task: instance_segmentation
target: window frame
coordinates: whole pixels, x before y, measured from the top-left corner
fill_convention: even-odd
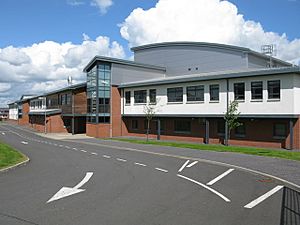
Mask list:
[[[256,101],[263,100],[263,81],[251,81],[251,100]],[[256,86],[253,86],[253,84],[257,84],[260,83],[261,85],[261,98],[258,98],[254,96],[259,94],[254,93],[254,89],[255,87],[257,91],[258,86],[254,87]]]
[[[233,84],[234,94],[234,100],[239,101],[245,101],[245,83],[243,82],[237,82]],[[237,93],[241,91],[239,89],[241,84],[242,86],[243,91],[240,92],[242,93]]]
[[[287,124],[283,122],[277,122],[273,124],[273,138],[276,139],[285,139],[287,136]],[[284,134],[282,135],[277,133],[276,128],[277,125],[283,125],[284,127]]]
[[[210,102],[219,102],[220,100],[220,85],[218,84],[211,84],[210,83],[209,88]],[[218,98],[217,99],[213,99],[212,96],[213,96],[212,93],[213,89],[212,88],[214,87],[218,87]]]
[[[170,103],[183,103],[183,87],[174,87],[170,88],[167,88],[167,102]],[[170,94],[172,93],[170,93],[173,89],[174,91],[174,95],[175,101],[171,101],[170,98],[171,97]],[[179,96],[178,94],[179,92]]]
[[[124,93],[125,97],[124,95],[125,99],[125,105],[131,105],[131,91],[125,91],[125,95]],[[129,96],[126,95],[129,94]],[[130,99],[127,98],[128,96],[129,98]]]
[[[147,102],[147,90],[135,90],[134,93],[134,104],[146,104]],[[139,96],[141,96],[137,94],[139,93],[143,93],[143,95],[140,95],[144,98],[135,98]],[[138,99],[142,99],[142,101],[137,101]]]
[[[269,100],[280,100],[281,98],[281,81],[279,80],[268,80],[267,83],[268,99]],[[275,93],[274,95],[274,92],[273,92],[276,87],[271,87],[270,84],[271,83],[274,82],[278,82],[279,84],[279,93],[276,94],[280,97],[274,97]]]
[[[149,92],[149,103],[152,104],[156,104],[157,102],[157,98],[156,100],[157,93],[156,89],[150,89]],[[153,92],[154,94],[152,97]],[[155,99],[152,99],[153,98]],[[153,100],[155,101],[152,101]]]
[[[182,119],[175,119],[174,122],[174,133],[183,134],[190,134],[192,131],[192,122],[190,120]],[[189,123],[189,129],[186,130],[182,129],[177,129],[178,123],[183,123],[181,122],[185,122]]]
[[[193,86],[187,86],[186,89],[187,102],[204,102],[204,100],[205,86],[203,85],[197,85]],[[189,96],[190,92],[194,92],[194,97]],[[193,89],[195,90],[190,90]],[[198,93],[199,95],[196,94]],[[199,93],[200,91],[200,95]],[[191,99],[192,98],[194,99]],[[200,99],[197,99],[198,98]]]

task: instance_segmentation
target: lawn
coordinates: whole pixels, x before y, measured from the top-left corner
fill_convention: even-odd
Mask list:
[[[27,158],[26,156],[14,149],[8,145],[4,144],[0,142],[0,169],[2,169],[16,164],[26,160]]]
[[[146,144],[164,146],[169,146],[173,147],[186,148],[198,150],[203,150],[221,152],[232,152],[246,154],[262,156],[281,158],[300,161],[300,152],[291,151],[287,150],[277,150],[261,148],[248,147],[232,146],[217,145],[207,144],[209,145],[193,143],[175,142],[164,141],[150,140],[149,141],[137,139],[121,138],[114,138],[111,140],[116,140],[120,141],[133,143],[138,144]]]

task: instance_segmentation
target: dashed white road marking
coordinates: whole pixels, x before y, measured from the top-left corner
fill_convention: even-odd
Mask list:
[[[269,197],[274,194],[285,186],[282,185],[279,185],[277,186],[268,192],[264,194],[258,198],[256,199],[244,206],[244,208],[249,208],[249,209],[254,207]]]
[[[178,172],[182,172],[182,171],[186,166],[189,162],[189,160],[187,160],[181,167],[178,171]]]
[[[226,197],[220,193],[208,186],[192,179],[179,174],[176,175],[179,177],[185,179],[194,183],[208,190],[217,195],[225,201],[228,202],[230,202],[230,200]]]
[[[4,131],[3,133],[2,131],[2,135],[5,135]]]
[[[65,148],[70,149],[70,147],[69,146],[65,146]]]
[[[79,150],[86,153],[88,151],[84,150]]]
[[[57,146],[57,144],[54,144],[54,146]]]
[[[77,150],[77,148],[72,148],[73,150]]]
[[[29,142],[22,141],[21,143],[25,145],[29,144],[27,143]]]
[[[226,176],[233,171],[235,170],[233,169],[229,169],[223,173],[215,178],[206,184],[208,185],[212,185],[218,181]]]
[[[161,168],[156,167],[155,169],[159,171],[167,173],[169,171]]]
[[[127,162],[127,160],[120,158],[115,159],[122,162]]]
[[[59,147],[63,147],[63,145],[59,145]]]
[[[136,165],[137,165],[141,166],[146,167],[147,165],[141,163],[135,162],[133,163]]]
[[[93,155],[99,155],[97,153],[93,152],[90,153]]]
[[[105,158],[111,158],[111,156],[105,155],[102,156]]]

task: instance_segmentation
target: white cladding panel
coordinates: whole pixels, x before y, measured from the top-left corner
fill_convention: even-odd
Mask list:
[[[143,115],[144,104],[134,104],[134,90],[148,90],[148,101],[149,99],[149,89],[157,89],[157,98],[159,101],[156,108],[157,110],[157,114],[174,115],[223,115],[226,111],[226,80],[214,80],[212,81],[207,81],[175,84],[136,88],[127,88],[123,91],[131,91],[131,105],[124,105],[124,110],[123,114]],[[300,107],[296,106],[297,99],[300,99],[300,80],[299,76],[290,74],[291,75],[279,75],[261,76],[237,79],[229,79],[229,97],[230,101],[234,100],[233,84],[239,82],[245,82],[245,101],[239,102],[239,110],[241,114],[252,115],[285,115],[300,114]],[[189,86],[201,85],[201,84],[205,86],[204,103],[188,103],[186,100],[186,87]],[[268,100],[267,83],[270,80],[280,80],[281,86],[281,99],[277,101],[272,100]],[[183,103],[167,103],[167,87],[183,87]],[[263,81],[263,101],[251,101],[251,81]],[[209,84],[220,84],[220,98],[219,102],[210,102],[209,89]],[[297,87],[294,87],[294,80],[297,79]]]
[[[9,119],[14,120],[18,120],[18,108],[10,108],[9,111]]]
[[[166,76],[173,76],[185,74],[193,74],[203,72],[209,72],[227,70],[238,69],[242,69],[247,68],[247,60],[246,53],[240,51],[236,51],[228,49],[214,48],[208,47],[186,46],[171,46],[167,47],[163,47],[151,49],[140,50],[135,52],[134,58],[136,62],[166,67],[167,69]]]
[[[165,76],[165,72],[163,71],[156,70],[133,66],[127,65],[117,64],[113,63],[112,66],[112,76],[111,81],[113,85],[118,85],[122,83],[129,82],[139,81],[144,80],[153,79],[163,77]]]

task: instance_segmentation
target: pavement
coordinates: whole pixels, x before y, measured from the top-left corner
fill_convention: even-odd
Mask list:
[[[134,145],[127,143],[84,138],[64,140],[52,139],[40,136],[19,127],[6,124],[0,124],[0,140],[20,150],[31,159],[28,164],[5,173],[0,173],[0,224],[11,225],[27,224],[52,225],[68,224],[72,225],[83,224],[93,225],[126,224],[130,225],[151,224],[177,225],[182,224],[230,225],[253,224],[288,224],[281,221],[298,221],[300,215],[290,213],[299,209],[294,209],[299,203],[298,193],[289,188],[288,183],[229,165],[214,163],[202,160],[209,156],[205,153],[192,150],[143,145]],[[220,153],[209,157],[230,159],[230,155]],[[232,158],[239,162],[245,159],[238,154],[232,154]],[[288,170],[293,164],[283,166]]]

